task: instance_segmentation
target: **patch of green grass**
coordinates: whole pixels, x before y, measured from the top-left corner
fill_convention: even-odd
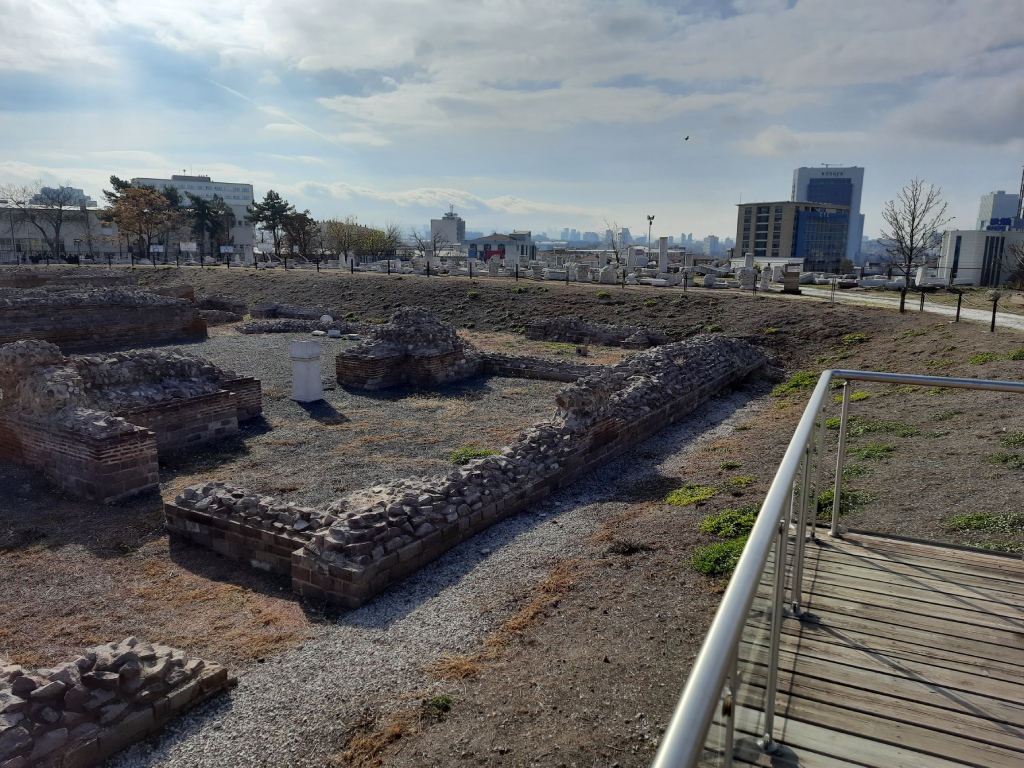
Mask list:
[[[460,465],[464,465],[472,460],[498,454],[498,451],[469,445],[458,447],[450,456],[450,460],[453,464]]]
[[[466,292],[467,298],[472,299],[476,299],[480,297],[480,292],[472,290]]]
[[[1006,359],[1013,361],[1020,361],[1024,360],[1024,348],[1013,351],[1008,354]]]
[[[355,320],[357,316],[355,312],[350,311],[342,316],[342,319],[347,320]]]
[[[955,364],[954,360],[943,359],[939,360],[929,360],[924,362],[925,367],[942,368],[946,368],[951,366]]]
[[[953,391],[953,388],[947,387],[937,387],[929,389],[924,392],[929,395],[940,395],[948,393]]]
[[[901,393],[914,393],[919,392],[921,388],[917,386],[902,386],[896,388],[894,392]]]
[[[843,343],[848,345],[853,344],[865,343],[870,340],[871,337],[867,334],[863,333],[848,333],[843,336]]]
[[[749,424],[742,424],[735,427],[734,428],[735,431],[748,431],[753,429],[753,426]]]
[[[701,531],[726,538],[732,538],[748,535],[756,521],[760,506],[758,503],[737,509],[727,509],[717,514],[706,516],[699,526]]]
[[[746,488],[756,483],[756,479],[751,476],[741,476],[743,475],[730,478],[727,482],[728,485],[737,488]]]
[[[516,286],[511,289],[511,292],[518,294],[528,293],[528,288],[524,286]]]
[[[852,479],[864,476],[871,472],[870,468],[860,464],[853,463],[845,466],[843,469],[843,479]]]
[[[648,307],[656,307],[659,303],[658,299],[652,298],[643,301],[643,306]]]
[[[679,488],[672,491],[666,497],[665,502],[671,505],[678,506],[684,506],[708,500],[717,494],[718,490],[712,487],[698,485],[698,484],[687,483]]]
[[[575,345],[564,343],[545,343],[544,346],[546,349],[550,350],[556,354],[566,354],[575,352]]]
[[[871,398],[871,393],[866,391],[857,391],[850,394],[850,402],[859,402]],[[834,397],[834,401],[838,403],[842,403],[843,397],[840,395]]]
[[[1024,513],[1015,513],[995,515],[988,513],[969,513],[954,516],[946,520],[943,524],[947,529],[962,531],[987,531],[1011,534],[1024,532]]]
[[[777,333],[778,329],[774,327],[767,327],[763,329],[763,333],[767,335],[772,335]]]
[[[690,560],[691,567],[699,573],[710,576],[726,574],[734,570],[739,560],[746,542],[746,536],[726,541],[713,543],[696,549]]]
[[[862,446],[858,446],[851,449],[850,453],[855,457],[862,460],[879,460],[883,459],[896,450],[896,446],[890,444],[874,443],[869,443]]]
[[[925,335],[929,332],[926,330],[906,330],[901,334],[901,338],[906,339]]]
[[[840,351],[836,351],[831,354],[822,356],[816,358],[815,363],[821,365],[827,365],[833,362],[840,361],[852,357],[852,353]]]
[[[989,456],[988,459],[993,462],[1002,464],[1013,469],[1024,469],[1024,455],[1018,453],[998,452]]]
[[[775,397],[780,397],[803,390],[815,387],[820,376],[820,373],[808,371],[793,374],[787,381],[774,387],[771,394]]]
[[[610,299],[612,295],[611,292],[602,290],[597,292],[596,295],[598,299]]]
[[[717,332],[722,330],[722,326],[717,323],[711,323],[706,326],[705,329],[708,332]]]
[[[1024,546],[1017,545],[1000,542],[980,542],[971,545],[973,546],[991,551],[1015,554],[1024,554]]]
[[[844,484],[841,489],[840,502],[840,517],[849,514],[859,507],[872,501],[869,493],[849,489]],[[818,495],[817,504],[817,519],[831,519],[834,498],[834,489],[830,488]]]
[[[719,468],[724,471],[727,471],[737,469],[742,466],[741,462],[734,460],[727,460],[722,462]]]
[[[1017,432],[1009,435],[1001,440],[1001,442],[1004,446],[1011,447],[1020,447],[1024,446],[1024,432]]]
[[[439,718],[450,711],[453,699],[449,696],[445,695],[437,695],[423,703],[427,714],[435,718]]]
[[[957,416],[963,414],[963,411],[955,409],[950,409],[934,413],[930,416],[930,420],[939,422],[951,420]]]
[[[1001,354],[993,352],[987,352],[983,353],[980,353],[970,358],[969,363],[971,364],[980,365],[1000,360],[1003,356]]]
[[[848,417],[847,433],[851,436],[861,436],[872,433],[879,433],[892,434],[899,437],[912,437],[920,435],[920,430],[915,427],[897,421],[881,422],[873,422],[854,416]],[[831,417],[826,420],[826,429],[840,429],[840,417]]]

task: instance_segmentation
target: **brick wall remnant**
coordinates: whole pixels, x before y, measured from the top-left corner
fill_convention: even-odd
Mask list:
[[[306,332],[338,330],[343,334],[371,334],[377,326],[370,323],[335,320],[329,323],[316,320],[282,319],[265,319],[246,322],[237,327],[238,332],[245,334],[280,333],[302,333]]]
[[[207,327],[194,305],[188,300],[125,287],[93,288],[61,286],[22,289],[0,289],[0,344],[25,339],[37,339],[52,342],[67,351],[84,351],[207,338]]]
[[[47,267],[41,268],[18,266],[2,266],[0,270],[0,288],[34,288],[52,285],[70,285],[95,287],[132,286],[137,284],[139,278],[125,272],[93,267],[75,267],[71,269]]]
[[[195,299],[195,303],[198,308],[202,310],[213,310],[227,312],[241,315],[245,315],[248,311],[247,305],[241,300],[234,297],[222,294],[201,294]]]
[[[131,637],[125,640],[89,648],[76,659],[49,669],[32,669],[12,664],[0,666],[0,765],[10,768],[29,768],[59,766],[82,768],[101,765],[107,758],[148,736],[170,721],[234,683],[223,665],[190,658],[181,650]]]
[[[401,308],[393,313],[389,323],[373,326],[372,337],[337,355],[336,374],[339,383],[368,390],[377,390],[400,386],[433,386],[458,381],[478,375],[484,370],[482,356],[458,335],[454,326],[440,321],[431,311],[421,308]]]
[[[334,316],[331,310],[325,307],[310,307],[272,302],[261,302],[251,306],[250,313],[254,319],[267,319],[286,318],[302,320],[318,320],[324,315]]]
[[[99,501],[113,501],[158,485],[157,453],[215,440],[238,431],[238,422],[261,414],[260,382],[249,377],[240,377],[203,359],[176,350],[119,352],[65,357],[55,345],[40,340],[25,340],[0,346],[0,457],[37,468],[50,480],[72,494]]]
[[[633,326],[592,323],[569,317],[558,317],[533,321],[526,326],[525,333],[527,339],[544,341],[579,344],[595,344],[607,346],[619,346],[632,349],[643,349],[668,343],[670,339],[667,334],[659,330]]]
[[[443,477],[399,479],[348,494],[320,510],[296,507],[215,482],[191,487],[164,506],[168,529],[234,559],[257,567],[291,574],[293,589],[303,596],[354,609],[481,530],[532,505],[551,493],[615,458],[668,425],[681,420],[720,391],[764,366],[766,355],[741,341],[717,336],[701,336],[638,353],[612,366],[587,366],[589,374],[560,390],[551,418],[536,423],[497,455],[474,460]],[[284,554],[297,543],[288,563]]]

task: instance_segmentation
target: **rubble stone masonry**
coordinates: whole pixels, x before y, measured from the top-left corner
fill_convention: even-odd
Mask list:
[[[111,643],[87,649],[79,658],[50,669],[29,669],[16,664],[0,666],[0,764],[6,768],[84,768],[102,765],[107,758],[146,737],[170,721],[234,683],[225,666],[197,659],[189,659],[183,651],[131,637],[119,643]]]
[[[745,343],[721,337],[699,337],[639,353],[613,366],[586,366],[588,374],[560,391],[552,419],[536,423],[497,455],[476,460],[442,478],[397,480],[350,494],[321,510],[297,507],[220,483],[194,485],[165,505],[168,530],[255,567],[291,574],[294,591],[306,597],[350,608],[357,607],[474,534],[537,503],[545,496],[619,456],[664,427],[683,419],[721,390],[764,366],[767,357]],[[283,555],[293,545],[289,564]]]

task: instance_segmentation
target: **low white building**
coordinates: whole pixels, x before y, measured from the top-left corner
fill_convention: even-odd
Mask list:
[[[512,264],[517,263],[524,264],[536,258],[536,246],[533,242],[531,231],[514,231],[507,235],[496,233],[468,241],[463,244],[463,250],[470,258],[483,259],[499,258],[507,261]]]
[[[1017,265],[1006,247],[1017,242],[1024,247],[1024,230],[995,231],[973,230],[950,230],[943,234],[937,267],[937,277],[946,284],[978,286],[997,286],[1003,284],[1010,276]]]

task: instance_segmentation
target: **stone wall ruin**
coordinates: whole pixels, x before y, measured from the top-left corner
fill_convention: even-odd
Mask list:
[[[101,765],[107,758],[138,741],[234,682],[227,669],[219,664],[188,658],[182,650],[133,638],[88,649],[76,659],[49,669],[29,669],[16,664],[0,666],[0,764],[6,768],[36,768],[46,767],[79,768]]]
[[[525,326],[525,337],[531,340],[578,344],[594,344],[608,346],[618,346],[630,349],[643,349],[668,343],[670,339],[667,334],[658,330],[634,326],[593,323],[569,317],[558,317],[547,319],[536,320]]]
[[[224,370],[203,359],[175,351],[136,351],[65,357],[56,345],[36,340],[25,340],[0,346],[0,458],[31,466],[67,492],[92,500],[107,502],[156,487],[158,480],[158,451],[174,450],[219,439],[238,431],[238,422],[261,414],[260,381]]]
[[[0,344],[25,339],[36,339],[56,344],[66,351],[83,351],[206,339],[207,327],[193,303],[185,299],[127,287],[93,288],[52,284],[46,287],[15,289],[0,289]]]
[[[480,531],[537,503],[550,493],[615,458],[664,427],[685,417],[717,393],[764,366],[766,356],[737,339],[704,336],[638,353],[612,366],[587,366],[596,369],[563,389],[556,398],[557,408],[549,420],[536,423],[497,455],[478,459],[440,478],[396,480],[347,495],[321,510],[289,504],[220,483],[199,484],[188,489],[164,506],[168,530],[251,566],[291,576],[293,591],[312,599],[354,609]]]

